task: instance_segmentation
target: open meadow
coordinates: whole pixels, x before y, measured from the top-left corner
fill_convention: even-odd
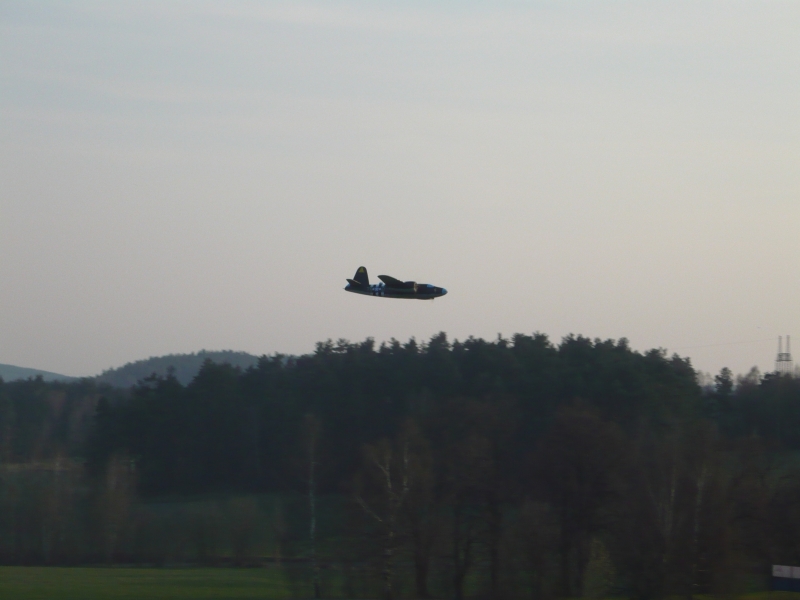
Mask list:
[[[283,570],[274,568],[233,569],[225,568],[197,568],[175,569],[151,568],[124,568],[0,567],[0,598],[19,600],[137,600],[145,598],[152,600],[198,600],[202,599],[229,600],[257,599],[264,600],[293,597],[292,587]]]
[[[0,567],[0,598],[19,600],[135,600],[146,598],[150,600],[236,600],[251,599],[268,600],[290,598],[308,598],[310,590],[303,582],[292,581],[291,571],[280,567],[260,568],[137,568],[121,567],[5,567]],[[797,600],[797,595],[790,592],[762,592],[737,595],[738,600]],[[702,594],[693,596],[699,600],[713,600],[713,595]]]

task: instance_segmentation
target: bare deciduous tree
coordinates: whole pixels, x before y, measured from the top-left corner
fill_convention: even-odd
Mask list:
[[[114,455],[109,459],[106,473],[105,484],[101,500],[102,529],[103,537],[105,558],[108,563],[112,562],[117,551],[120,538],[123,533],[136,493],[135,463],[126,455]]]
[[[409,493],[409,452],[407,435],[398,440],[399,453],[395,453],[392,443],[388,439],[384,439],[373,445],[367,445],[364,450],[366,472],[375,491],[373,502],[368,502],[361,491],[356,494],[356,501],[370,518],[374,520],[383,530],[383,574],[384,590],[383,595],[385,600],[392,600],[394,596],[394,562],[400,512]]]
[[[320,581],[320,573],[317,554],[317,542],[316,538],[317,524],[316,502],[317,504],[316,489],[317,483],[316,478],[318,445],[321,428],[319,420],[313,414],[309,414],[304,418],[303,429],[304,444],[307,456],[308,466],[308,478],[309,530],[310,555],[312,571],[312,580],[314,599],[321,598]]]

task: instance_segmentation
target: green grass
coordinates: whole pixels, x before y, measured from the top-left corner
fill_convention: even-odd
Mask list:
[[[276,568],[249,569],[207,568],[165,569],[141,568],[83,568],[37,567],[0,567],[0,598],[19,600],[175,600],[227,600],[254,599],[265,600],[290,598],[292,586],[284,571]]]
[[[310,597],[310,590],[306,578],[298,571],[293,579],[288,569],[276,567],[243,569],[223,568],[184,568],[180,569],[160,568],[13,567],[0,567],[0,599],[29,600],[237,600],[249,599],[270,600]],[[738,600],[800,600],[800,594],[789,592],[758,592],[738,596]],[[713,600],[714,596],[694,596],[698,600]]]

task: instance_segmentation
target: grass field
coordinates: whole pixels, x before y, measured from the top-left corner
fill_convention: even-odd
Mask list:
[[[253,569],[200,568],[174,569],[122,568],[0,567],[0,598],[12,600],[188,600],[198,599],[231,600],[252,599],[267,600],[292,597],[292,587],[284,571],[275,568]]]
[[[292,581],[285,569],[275,568],[234,569],[230,568],[185,568],[181,569],[155,568],[13,567],[0,567],[0,599],[21,600],[219,600],[308,598],[310,590],[306,581]],[[739,600],[800,600],[800,594],[788,592],[759,592],[739,596]],[[697,600],[713,600],[714,596],[696,596]]]

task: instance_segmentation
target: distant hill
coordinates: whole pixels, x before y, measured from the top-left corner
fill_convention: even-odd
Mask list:
[[[124,366],[107,370],[96,377],[97,381],[117,387],[127,388],[135,384],[140,380],[155,374],[162,376],[166,375],[171,366],[174,370],[174,374],[177,380],[184,385],[188,383],[194,378],[203,362],[208,359],[216,363],[227,363],[245,369],[257,363],[259,357],[248,353],[228,350],[224,351],[209,351],[203,350],[197,353],[185,354],[174,354],[158,357],[154,357],[125,364]]]
[[[78,378],[41,370],[4,364],[0,364],[0,377],[5,381],[11,381],[23,379],[34,378],[40,375],[44,381],[68,381],[78,379]]]

